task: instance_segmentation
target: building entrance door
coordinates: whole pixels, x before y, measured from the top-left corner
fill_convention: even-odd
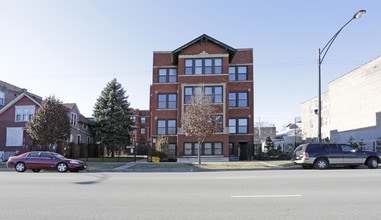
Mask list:
[[[246,142],[239,142],[239,146],[240,154],[239,153],[240,157],[240,160],[248,160],[248,143]]]

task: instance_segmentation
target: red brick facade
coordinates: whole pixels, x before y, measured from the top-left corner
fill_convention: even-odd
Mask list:
[[[235,49],[206,35],[203,35],[173,51],[165,52],[153,52],[153,82],[150,88],[150,115],[149,119],[150,129],[148,138],[153,147],[159,137],[166,137],[178,161],[191,161],[197,158],[197,154],[195,144],[197,140],[193,137],[187,137],[183,132],[181,122],[182,114],[185,108],[187,98],[189,98],[190,92],[196,93],[202,90],[213,97],[213,104],[218,108],[223,120],[223,131],[207,138],[201,152],[203,161],[210,160],[226,161],[239,159],[244,160],[250,159],[252,155],[254,133],[253,116],[254,112],[253,71],[253,49]]]

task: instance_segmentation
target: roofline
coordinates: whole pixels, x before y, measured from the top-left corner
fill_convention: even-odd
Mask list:
[[[5,106],[0,110],[0,114],[1,114],[7,110],[17,102],[23,98],[24,96],[26,97],[32,101],[38,106],[41,107],[41,104],[39,103],[34,99],[27,94],[25,93],[21,93],[21,94]]]
[[[178,48],[173,51],[172,52],[172,62],[173,64],[177,64],[178,62],[178,57],[181,52],[182,51],[187,48],[196,43],[199,41],[204,41],[202,40],[210,41],[216,44],[221,47],[222,47],[228,52],[229,56],[229,61],[231,61],[236,53],[237,51],[238,50],[228,45],[209,36],[205,34],[202,35],[189,42]]]

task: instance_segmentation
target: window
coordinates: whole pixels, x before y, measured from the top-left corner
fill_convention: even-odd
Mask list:
[[[212,63],[213,65],[212,59],[205,59],[204,62],[204,70],[205,74],[212,74],[213,72],[213,67]]]
[[[76,126],[77,124],[77,114],[75,113],[71,113],[70,124]]]
[[[143,124],[147,123],[146,122],[146,117],[141,117],[140,119],[140,123]]]
[[[212,155],[212,143],[205,143],[204,146],[204,155]]]
[[[201,155],[222,155],[222,143],[218,142],[215,143],[211,142],[206,142],[202,144],[201,149]],[[184,146],[184,155],[187,156],[193,156],[198,155],[198,143],[185,143]]]
[[[194,74],[197,75],[201,75],[203,72],[203,60],[201,59],[195,59],[194,61],[195,69]]]
[[[32,152],[28,154],[27,157],[30,158],[34,158],[39,157],[39,153],[37,152]]]
[[[222,151],[222,143],[214,143],[214,154],[217,155],[222,155],[223,154]]]
[[[131,116],[130,118],[133,123],[137,122],[136,121],[136,116]]]
[[[343,144],[341,145],[340,146],[343,152],[353,152],[354,149],[355,148],[349,145]]]
[[[47,158],[47,159],[51,158],[51,154],[46,152],[41,152],[40,154],[39,152],[39,157],[42,158]]]
[[[202,58],[199,58],[195,59],[185,59],[185,75],[193,75],[212,74],[222,74],[222,58],[206,58],[200,59]]]
[[[193,151],[193,144],[191,143],[185,143],[184,146],[184,154],[185,156],[189,156],[194,154]]]
[[[214,73],[217,74],[222,74],[222,59],[214,59]]]
[[[193,73],[193,60],[189,59],[186,59],[185,62],[185,75],[192,75]]]
[[[5,97],[4,92],[0,91],[0,106],[4,106],[5,104],[5,100],[4,102]]]
[[[146,133],[146,129],[144,128],[140,128],[140,134],[145,134]]]
[[[88,125],[84,123],[82,123],[82,126],[83,130],[87,130],[88,129]]]
[[[205,89],[205,94],[207,95],[208,99],[209,100],[213,103],[222,103],[222,86],[206,86]]]
[[[35,106],[16,106],[15,109],[15,121],[18,122],[25,122],[31,120],[35,112]]]
[[[248,133],[248,120],[247,118],[244,118],[240,119],[229,119],[229,133],[232,134],[244,134]]]
[[[13,147],[22,146],[23,144],[23,128],[21,127],[7,127],[6,130],[6,146],[9,147]]]
[[[158,82],[161,83],[170,83],[177,82],[177,69],[171,68],[167,68],[169,69],[159,69],[159,73]]]
[[[176,109],[177,105],[177,95],[175,94],[159,94],[158,97],[158,109]]]
[[[157,123],[157,134],[160,135],[172,135],[176,134],[176,120],[158,120]]]
[[[232,92],[234,93],[229,93],[229,107],[248,107],[248,93],[246,92]]]
[[[221,86],[206,86],[204,87],[185,87],[184,90],[184,103],[188,103],[191,101],[191,97],[194,96],[197,100],[200,95],[204,89],[204,92],[208,98],[212,103],[223,103],[223,87]]]
[[[229,67],[229,81],[244,81],[248,80],[248,75],[247,66],[235,66],[233,67]]]
[[[80,144],[81,142],[81,135],[78,134],[77,137],[77,144]]]

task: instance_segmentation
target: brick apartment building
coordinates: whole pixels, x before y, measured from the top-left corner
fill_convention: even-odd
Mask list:
[[[188,137],[184,134],[181,123],[181,119],[186,105],[190,100],[191,96],[198,95],[203,91],[209,96],[223,118],[223,131],[206,138],[201,150],[202,160],[209,161],[249,160],[253,154],[254,131],[253,118],[254,111],[253,72],[253,48],[243,49],[233,48],[205,34],[172,51],[160,52],[153,52],[153,73],[152,84],[150,88],[150,117],[146,118],[150,120],[150,131],[144,130],[151,133],[147,137],[150,141],[151,146],[155,145],[157,141],[164,137],[168,140],[171,157],[176,157],[177,161],[196,161],[198,153],[196,137]]]
[[[142,155],[151,153],[150,152],[150,111],[148,110],[144,110],[134,109],[133,111],[134,113],[133,120],[135,123],[134,129],[132,133],[130,134],[132,139],[132,144],[131,148],[135,148],[137,152],[133,152],[130,148],[129,153],[136,153]]]

